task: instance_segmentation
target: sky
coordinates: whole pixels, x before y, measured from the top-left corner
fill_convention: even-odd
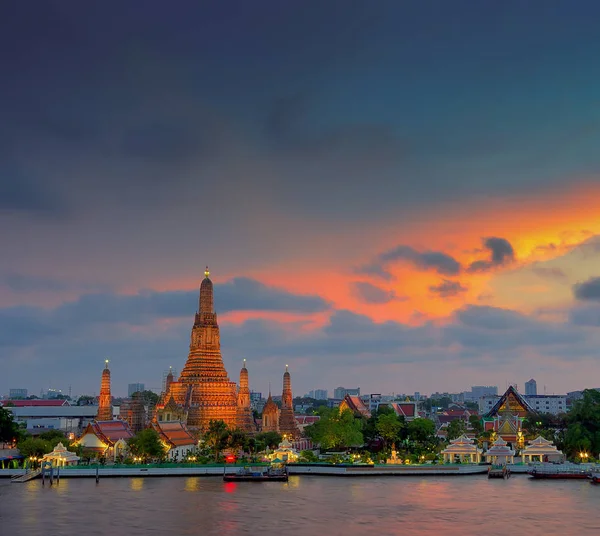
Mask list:
[[[459,392],[473,385],[521,386],[533,376],[540,392],[561,393],[600,385],[600,37],[597,28],[600,6],[596,1],[530,3],[481,1],[361,2],[276,0],[166,3],[154,0],[113,3],[36,0],[4,3],[0,9],[0,370],[0,395],[13,388],[69,390],[75,394],[98,393],[104,360],[110,359],[114,395],[125,395],[130,382],[160,390],[164,370],[184,368],[201,279],[208,264],[213,279],[225,367],[235,382],[245,357],[252,390],[278,393],[287,363],[297,396],[312,389],[360,386],[362,393]]]

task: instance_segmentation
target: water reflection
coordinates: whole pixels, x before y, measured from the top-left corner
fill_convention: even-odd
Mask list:
[[[162,534],[217,536],[234,536],[244,534],[303,536],[319,533],[335,536],[392,535],[445,535],[484,534],[488,536],[504,536],[515,528],[525,535],[577,534],[583,536],[600,534],[600,524],[596,512],[600,496],[600,486],[592,486],[586,481],[536,482],[517,474],[508,480],[487,480],[484,475],[474,477],[346,478],[292,477],[288,483],[223,483],[221,479],[208,477],[104,479],[96,486],[94,479],[62,479],[59,485],[42,487],[40,480],[18,485],[0,481],[0,534],[43,536],[80,533],[82,514],[86,520],[86,536],[113,534],[116,527],[126,528],[127,536]]]
[[[131,490],[136,491],[142,491],[144,487],[144,478],[136,477],[132,477],[130,480],[130,486]]]

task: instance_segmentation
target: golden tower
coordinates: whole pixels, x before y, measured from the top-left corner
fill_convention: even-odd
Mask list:
[[[250,401],[250,394],[248,376],[248,371],[246,367],[246,360],[244,359],[243,367],[240,372],[240,378],[237,401],[237,428],[243,430],[248,433],[254,433],[256,429],[254,422]]]
[[[214,295],[213,284],[209,277],[208,266],[200,288],[199,305],[192,328],[189,352],[186,364],[177,381],[170,380],[169,387],[163,398],[163,404],[167,403],[172,395],[177,405],[182,406],[187,412],[187,425],[191,428],[206,430],[211,420],[222,420],[233,429],[237,423],[237,384],[230,381],[224,366],[220,350],[220,336],[217,315],[214,310]]]
[[[294,416],[292,391],[291,386],[291,378],[286,364],[286,370],[283,376],[283,381],[282,404],[279,420],[279,432],[291,438],[297,439],[301,434]]]
[[[108,367],[109,360],[105,360],[105,367],[102,373],[101,385],[99,399],[99,404],[97,416],[97,421],[109,421],[113,419],[112,408],[112,402],[110,380],[110,371]]]

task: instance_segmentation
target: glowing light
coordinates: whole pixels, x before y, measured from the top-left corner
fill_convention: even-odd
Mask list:
[[[206,278],[208,278],[210,274],[208,266],[207,265],[204,273]]]

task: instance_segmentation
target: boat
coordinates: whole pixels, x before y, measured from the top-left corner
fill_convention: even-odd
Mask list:
[[[286,468],[276,468],[270,467],[266,468],[262,468],[243,467],[235,473],[224,473],[223,478],[224,482],[262,482],[267,481],[288,482],[288,474]]]
[[[510,478],[511,474],[510,469],[505,465],[493,465],[488,468],[488,478],[499,478],[506,479]]]
[[[591,473],[590,468],[575,464],[559,464],[546,463],[536,465],[527,471],[530,476],[535,479],[585,479],[589,477]]]
[[[588,477],[592,484],[600,484],[600,472],[594,471],[588,475]]]

